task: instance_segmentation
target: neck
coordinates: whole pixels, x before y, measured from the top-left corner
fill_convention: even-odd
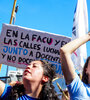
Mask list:
[[[42,89],[42,86],[39,82],[38,84],[34,82],[29,82],[31,83],[26,82],[28,83],[25,83],[24,88],[25,86],[25,93],[30,96],[36,98],[38,98],[40,93]]]

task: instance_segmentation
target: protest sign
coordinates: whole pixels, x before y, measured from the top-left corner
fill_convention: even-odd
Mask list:
[[[6,24],[3,24],[3,25],[0,38],[0,64],[7,64],[5,65],[13,66],[19,68],[26,68],[26,67],[32,60],[41,59],[48,60],[48,61],[56,66],[57,73],[61,74],[60,59],[60,47],[61,47],[65,44],[69,42],[71,39],[68,37],[63,36],[54,34],[52,33],[50,33],[42,31],[31,29],[18,26]]]

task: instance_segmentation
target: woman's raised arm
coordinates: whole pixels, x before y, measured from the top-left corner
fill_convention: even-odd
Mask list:
[[[75,78],[76,74],[74,67],[74,65],[71,58],[71,55],[75,50],[88,41],[90,41],[90,31],[89,33],[83,36],[72,41],[71,41],[65,45],[60,49],[60,53],[61,63],[62,70],[67,84],[70,84],[73,80]]]

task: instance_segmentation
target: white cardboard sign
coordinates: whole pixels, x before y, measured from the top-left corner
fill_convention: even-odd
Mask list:
[[[33,60],[39,59],[43,59],[47,60],[52,63],[56,65],[57,73],[61,74],[60,59],[60,47],[61,47],[65,44],[69,42],[71,39],[68,37],[63,36],[54,34],[52,33],[45,32],[37,30],[26,28],[18,26],[6,24],[3,24],[3,25],[0,38],[0,62],[1,64],[5,64],[11,66],[13,66],[19,68],[24,68]]]

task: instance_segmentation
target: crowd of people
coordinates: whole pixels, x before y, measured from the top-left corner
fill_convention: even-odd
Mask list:
[[[0,100],[60,100],[60,99],[57,94],[57,93],[54,88],[52,81],[55,77],[57,77],[55,70],[55,67],[51,64],[46,61],[42,60],[35,60],[37,61],[33,61],[28,65],[23,73],[22,81],[24,82],[20,83],[15,83],[15,85],[5,84],[4,82],[0,81]],[[90,31],[89,33],[68,43],[61,48],[60,49],[61,66],[65,79],[68,90],[67,92],[69,92],[70,98],[68,98],[68,99],[75,100],[90,100],[90,56],[88,57],[84,66],[82,76],[82,81],[79,77],[75,71],[73,62],[71,58],[71,54],[78,48],[85,43],[89,41],[90,41]],[[63,100],[67,100],[66,97],[65,99],[61,99]]]

